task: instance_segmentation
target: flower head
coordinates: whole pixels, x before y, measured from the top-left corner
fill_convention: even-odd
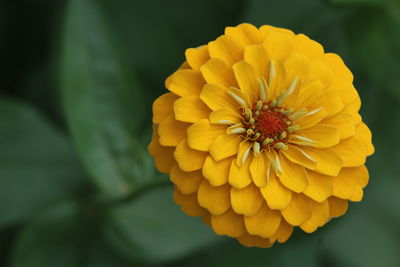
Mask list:
[[[276,242],[286,242],[296,225],[310,234],[334,217],[341,216],[347,211],[348,201],[361,201],[364,189],[368,182],[368,171],[364,165],[367,156],[374,152],[370,132],[358,113],[361,104],[359,96],[353,85],[353,75],[338,55],[324,52],[322,45],[301,34],[295,34],[289,30],[268,26],[257,28],[249,24],[242,24],[236,27],[227,27],[224,34],[206,45],[186,50],[186,62],[165,81],[169,92],[159,97],[153,104],[153,138],[148,150],[155,159],[158,170],[168,174],[175,185],[174,200],[189,216],[199,216],[219,234],[236,238],[245,246],[269,247]]]

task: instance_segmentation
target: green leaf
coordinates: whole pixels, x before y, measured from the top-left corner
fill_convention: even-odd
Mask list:
[[[85,267],[126,267],[133,265],[117,256],[103,240],[98,233],[96,214],[93,214],[93,209],[85,210],[84,205],[68,200],[64,200],[54,204],[48,209],[24,228],[18,236],[14,246],[10,261],[10,267],[76,267],[80,266]]]
[[[113,246],[127,257],[136,260],[141,260],[149,262],[160,262],[179,258],[206,247],[220,239],[209,227],[202,223],[200,218],[194,218],[186,215],[172,202],[172,191],[170,187],[158,188],[139,196],[131,201],[114,208],[110,213],[103,230],[108,239]]]
[[[55,199],[76,193],[88,185],[81,168],[69,143],[66,138],[50,125],[38,112],[27,105],[1,96],[0,101],[0,145],[1,149],[0,158],[0,226],[5,226],[22,221]]]
[[[63,56],[63,94],[68,123],[78,150],[85,166],[96,184],[105,195],[113,197],[123,196],[132,192],[153,179],[154,173],[153,168],[148,167],[151,163],[145,154],[145,144],[139,144],[136,138],[142,131],[143,102],[140,88],[134,77],[127,75],[127,69],[121,57],[113,39],[106,20],[95,1],[71,0],[68,6],[65,33]],[[145,171],[139,168],[145,161]]]

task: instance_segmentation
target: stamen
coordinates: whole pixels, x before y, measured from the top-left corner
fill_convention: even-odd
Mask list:
[[[253,149],[254,155],[258,155],[260,152],[260,143],[256,142],[254,142],[253,147]]]
[[[274,147],[274,148],[279,149],[288,150],[288,146],[285,144],[281,142],[279,142],[275,144]]]
[[[242,162],[241,160],[242,165],[245,163],[248,157],[251,147],[250,145],[247,150],[246,148],[246,150],[244,154],[243,153]]]
[[[267,84],[271,84],[272,80],[274,79],[276,75],[276,71],[275,66],[272,60],[271,59],[269,63],[270,63],[269,79],[269,83]]]
[[[288,132],[291,133],[296,131],[300,129],[300,126],[296,125],[291,125],[293,126],[289,126],[287,129]]]
[[[280,139],[285,139],[287,137],[287,133],[288,132],[284,131],[280,134]]]
[[[254,131],[251,129],[247,129],[247,135],[251,136],[254,135]]]
[[[264,77],[260,77],[258,80],[260,95],[260,99],[263,103],[264,102],[268,99],[269,95],[268,90],[268,85]]]
[[[246,110],[245,108],[245,117],[248,122],[252,117],[252,111],[251,110],[247,108]]]
[[[269,138],[267,138],[263,141],[262,146],[265,146],[273,142],[273,139]]]
[[[280,162],[278,155],[277,154],[275,159],[270,159],[270,161],[271,165],[277,176],[280,176],[282,172],[282,170]]]
[[[294,137],[300,140],[312,143],[315,143],[316,141],[306,137],[298,135],[291,135]]]
[[[240,93],[240,90],[236,88],[232,87],[230,87],[227,92],[238,104],[244,108],[248,108],[248,106],[245,100],[236,93],[235,92],[235,91],[239,91]]]
[[[257,111],[261,110],[262,108],[262,101],[260,100],[256,102],[256,107]]]
[[[299,147],[300,152],[307,158],[314,162],[315,162],[317,161],[313,158],[307,153],[301,149]]]
[[[277,102],[275,98],[272,98],[272,100],[270,104],[271,107],[276,107],[277,106]]]
[[[227,129],[227,133],[228,135],[235,134],[245,133],[246,131],[246,129],[244,128],[239,127],[241,128],[235,128],[231,129],[229,128]]]
[[[289,114],[289,119],[293,121],[294,121],[301,117],[307,113],[307,109],[305,108],[304,108],[300,110],[295,113],[294,113],[290,115]]]
[[[233,124],[233,122],[229,120],[221,120],[219,121],[213,122],[214,124],[229,125]]]
[[[284,90],[283,89],[277,101],[277,106],[280,106],[288,95],[288,91]]]
[[[325,107],[320,107],[320,108],[313,110],[303,115],[305,116],[309,116],[317,113]]]
[[[288,89],[288,91],[287,96],[291,95],[294,91],[296,87],[298,80],[299,80],[297,76],[293,79],[293,80]]]

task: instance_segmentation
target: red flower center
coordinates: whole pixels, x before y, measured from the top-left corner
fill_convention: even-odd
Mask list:
[[[259,115],[254,117],[255,121],[255,132],[260,132],[262,140],[266,138],[273,138],[277,136],[281,135],[282,132],[286,130],[288,126],[287,121],[289,121],[288,117],[280,112],[276,110],[268,109],[264,111],[260,111]]]

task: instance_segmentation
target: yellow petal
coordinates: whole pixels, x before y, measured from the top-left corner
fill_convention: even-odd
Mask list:
[[[233,160],[230,167],[229,176],[229,184],[234,187],[239,189],[243,188],[247,186],[251,183],[252,180],[249,167],[252,160],[252,155],[249,155],[249,159],[240,167],[235,163],[235,160]]]
[[[321,44],[313,40],[312,40],[305,35],[303,34],[297,34],[295,37],[295,41],[297,49],[296,50],[302,54],[303,54],[310,58],[310,59],[315,58],[322,58],[324,55],[324,50]]]
[[[234,211],[239,214],[248,215],[254,215],[260,208],[264,200],[260,192],[259,188],[254,185],[255,184],[251,184],[246,187],[242,189],[237,189],[233,187],[231,189],[231,204]]]
[[[212,124],[217,124],[228,125],[237,124],[242,122],[242,117],[239,113],[227,108],[222,108],[224,109],[219,109],[210,113],[209,119]]]
[[[206,63],[209,58],[208,47],[207,45],[205,45],[195,48],[191,48],[187,49],[185,53],[186,59],[191,68],[195,70],[199,70],[201,66],[205,63]]]
[[[177,71],[169,77],[166,81],[166,86],[169,90],[177,95],[182,96],[195,95],[199,95],[202,88],[205,83],[205,81],[200,71],[189,69],[182,69]]]
[[[348,208],[348,201],[346,200],[334,197],[330,197],[328,200],[329,205],[330,217],[339,217],[346,213],[346,212]]]
[[[158,131],[160,137],[159,141],[161,145],[166,146],[177,146],[186,136],[186,132],[189,124],[178,121],[175,119],[173,114],[172,114],[168,116],[159,124]]]
[[[235,27],[226,27],[225,30],[225,35],[226,35],[232,38],[238,43],[242,46],[244,46],[261,43],[262,39],[262,38],[261,34],[258,29],[254,26],[250,24],[246,23],[243,23]]]
[[[209,120],[203,119],[196,122],[189,127],[187,131],[188,141],[189,146],[194,149],[201,151],[208,151],[214,141],[217,137],[226,133],[226,126],[210,124]]]
[[[318,149],[307,147],[302,147],[302,150],[308,155],[316,161],[316,165],[314,169],[314,171],[325,175],[336,176],[339,172],[343,165],[343,162],[339,155],[332,149],[331,148],[325,149]]]
[[[198,190],[198,201],[200,205],[208,210],[211,214],[215,215],[219,215],[227,211],[230,207],[230,186],[226,185],[218,187],[211,186],[207,180],[203,180]]]
[[[361,187],[357,186],[352,196],[349,200],[355,202],[360,202],[362,200],[363,196],[363,189]]]
[[[253,247],[268,248],[272,246],[273,244],[268,239],[260,237],[261,236],[251,235],[246,233],[238,238],[238,240],[240,243],[242,245],[246,247]]]
[[[320,59],[319,58],[315,58],[310,61],[310,71],[308,77],[308,81],[313,81],[311,80],[317,79],[321,81],[325,86],[329,86],[332,82],[334,77],[332,72],[330,68]]]
[[[211,156],[207,156],[205,163],[204,163],[202,171],[203,171],[203,176],[209,181],[212,186],[220,186],[224,184],[228,181],[230,167],[231,163],[233,160],[232,158],[228,158],[220,161],[214,161],[214,160]]]
[[[239,105],[229,96],[227,92],[228,90],[227,88],[219,85],[210,84],[206,84],[201,92],[200,97],[203,102],[211,109],[215,111],[217,110],[224,109],[230,109],[234,111],[238,111],[239,109]]]
[[[263,45],[249,45],[251,46],[246,46],[244,50],[244,60],[252,65],[257,77],[265,77],[267,80],[269,76],[269,57]]]
[[[340,56],[336,54],[332,53],[328,53],[324,54],[323,60],[331,69],[335,75],[336,76],[342,77],[347,80],[351,82],[353,82],[353,75],[351,72],[344,63]]]
[[[232,65],[238,61],[243,57],[243,50],[241,46],[232,38],[228,36],[224,35],[223,35],[219,37],[214,41],[208,43],[209,50],[209,53],[211,58],[217,58],[221,59],[230,65]]]
[[[282,243],[286,242],[292,233],[294,227],[286,222],[285,220],[281,220],[280,226],[279,227],[275,234],[270,237],[270,241],[273,243],[276,241],[280,242],[278,243]]]
[[[360,176],[360,180],[358,185],[362,188],[363,188],[368,184],[369,180],[369,174],[368,170],[364,164],[363,166],[359,167],[360,169],[361,174]]]
[[[201,172],[202,171],[187,172],[181,171],[178,165],[179,164],[174,164],[174,165],[171,170],[170,176],[170,180],[174,183],[181,193],[186,194],[191,194],[197,192],[197,190],[200,184],[203,179]]]
[[[294,193],[293,192],[291,201],[288,206],[288,207],[281,211],[282,215],[287,222],[294,226],[297,226],[301,224],[311,218],[312,214],[312,207],[310,201],[307,197],[302,194],[298,194]]]
[[[301,166],[293,163],[285,158],[281,158],[280,162],[281,164],[282,169],[282,173],[279,178],[281,183],[286,187],[291,190],[298,193],[302,192],[307,188],[308,184],[308,176],[307,172],[304,167]]]
[[[159,142],[159,137],[157,132],[158,130],[156,125],[153,125],[153,135],[151,143],[149,144],[148,149],[150,154],[154,159],[157,170],[163,173],[169,173],[174,163],[174,159],[173,155],[175,148],[173,147],[165,147],[160,145]]]
[[[282,61],[278,60],[270,60],[270,65],[269,67],[270,71],[268,81],[269,88],[268,89],[270,96],[275,98],[276,99],[278,98],[282,90],[287,89],[287,88],[289,84],[287,81],[286,76],[285,69]]]
[[[175,101],[174,106],[173,105],[176,120],[187,122],[195,122],[202,119],[207,119],[211,111],[198,96],[192,95],[194,96],[187,96],[179,99]]]
[[[238,152],[239,145],[241,141],[240,137],[236,135],[220,135],[215,139],[210,148],[210,153],[214,160],[219,161],[229,157],[237,154]]]
[[[279,211],[275,211],[268,208],[268,206],[264,203],[257,213],[251,216],[245,216],[244,221],[245,219],[245,225],[248,232],[253,235],[257,235],[262,237],[267,238],[271,236],[276,233],[280,225],[281,220],[281,216]]]
[[[341,140],[348,138],[354,135],[355,133],[355,128],[354,123],[352,118],[349,114],[342,112],[341,112],[330,118],[326,118],[320,123],[332,125],[334,127],[338,129],[338,132]]]
[[[181,207],[182,211],[186,214],[190,216],[202,216],[206,214],[207,214],[207,210],[206,210],[199,205],[197,201],[197,194],[183,195],[185,194],[180,193],[178,189],[175,187],[173,195],[173,198],[176,204]]]
[[[211,223],[212,227],[217,234],[221,235],[225,235],[236,238],[245,234],[245,228],[243,216],[237,214],[232,211],[232,209],[230,209],[224,213],[220,215],[212,215],[211,218]]]
[[[237,84],[231,66],[222,60],[218,58],[212,58],[205,63],[200,69],[203,76],[206,81],[210,84],[214,84],[226,87],[231,87],[229,86],[237,87]]]
[[[362,119],[358,112],[359,112],[360,107],[361,103],[359,100],[356,100],[356,101],[349,105],[345,107],[344,108],[342,111],[344,113],[349,114],[352,118],[354,125],[360,124],[358,123],[361,122]]]
[[[310,60],[306,57],[300,53],[294,52],[284,61],[284,65],[286,74],[286,78],[291,82],[295,77],[299,77],[301,80],[305,80],[308,76],[310,69]]]
[[[155,100],[152,107],[153,113],[153,123],[158,124],[160,124],[162,120],[173,113],[173,105],[175,101],[179,98],[178,96],[174,94],[169,92],[162,95]]]
[[[312,211],[312,215],[310,219],[300,225],[300,228],[304,231],[308,233],[312,233],[313,232],[319,227],[323,226],[329,219],[329,206],[328,201],[325,201],[321,203],[313,202],[312,207],[313,205]]]
[[[308,181],[309,183],[307,188],[304,192],[305,195],[316,201],[320,203],[324,201],[329,197],[332,195],[333,187],[333,181],[334,177],[330,176],[323,175],[309,170],[308,175]]]
[[[306,107],[306,108],[311,105],[315,103],[323,94],[325,91],[325,86],[318,80],[314,80],[310,82],[305,84],[299,91],[298,97],[294,103],[292,107],[296,110]]]
[[[365,167],[356,167],[352,168],[342,168],[342,169],[338,176],[334,177],[333,182],[333,195],[339,198],[346,199],[350,199],[353,195],[359,183],[362,176],[368,175],[369,174],[365,172]]]
[[[372,155],[374,152],[374,147],[372,143],[372,136],[371,132],[364,122],[360,122],[356,127],[356,133],[361,140],[363,141],[366,146],[366,150],[367,156]]]
[[[282,33],[288,34],[294,37],[294,33],[291,30],[283,28],[276,27],[269,25],[262,25],[259,30],[264,38],[272,31],[274,31]]]
[[[175,159],[178,163],[181,170],[188,172],[197,170],[201,169],[204,163],[207,156],[207,153],[191,149],[188,145],[186,139],[183,139],[176,148],[174,155]]]
[[[290,34],[283,32],[281,32],[272,30],[270,31],[269,31],[264,40],[263,44],[267,52],[270,56],[272,59],[281,60],[286,59],[296,48],[295,42],[293,36]]]
[[[243,60],[233,65],[233,70],[238,84],[242,92],[243,91],[249,98],[251,103],[252,103],[258,100],[259,94],[259,87],[256,74],[251,64]]]
[[[322,121],[327,115],[326,110],[325,112],[324,108],[318,108],[320,109],[312,110],[310,111],[295,121],[294,124],[299,125],[301,129],[305,129],[310,128],[316,125]]]
[[[267,185],[268,179],[267,173],[269,166],[268,162],[262,153],[257,156],[254,156],[250,165],[250,171],[254,184],[255,184],[259,187],[263,187]]]
[[[290,190],[283,186],[272,171],[270,173],[270,177],[268,183],[265,187],[260,188],[262,194],[268,205],[270,209],[276,209],[281,210],[286,208],[289,204],[290,203],[292,194]]]
[[[281,150],[281,153],[288,159],[292,162],[300,165],[306,168],[311,170],[315,169],[316,165],[316,160],[303,151],[304,150],[294,145],[290,145],[288,150]]]
[[[326,90],[330,90],[335,91],[340,98],[345,107],[346,106],[350,104],[356,100],[360,98],[356,90],[351,82],[345,79],[341,78],[336,78],[332,83]]]
[[[343,167],[355,167],[360,166],[364,164],[366,160],[367,150],[365,143],[356,135],[347,139],[343,140],[337,145],[331,148],[341,157],[343,163]]]
[[[339,143],[339,137],[338,130],[334,127],[329,125],[323,124],[319,124],[307,129],[301,129],[295,132],[295,134],[300,136],[305,137],[314,141],[313,143],[312,141],[313,146],[317,147],[318,148],[326,148],[331,147]],[[292,142],[294,143],[299,143],[297,140]]]

